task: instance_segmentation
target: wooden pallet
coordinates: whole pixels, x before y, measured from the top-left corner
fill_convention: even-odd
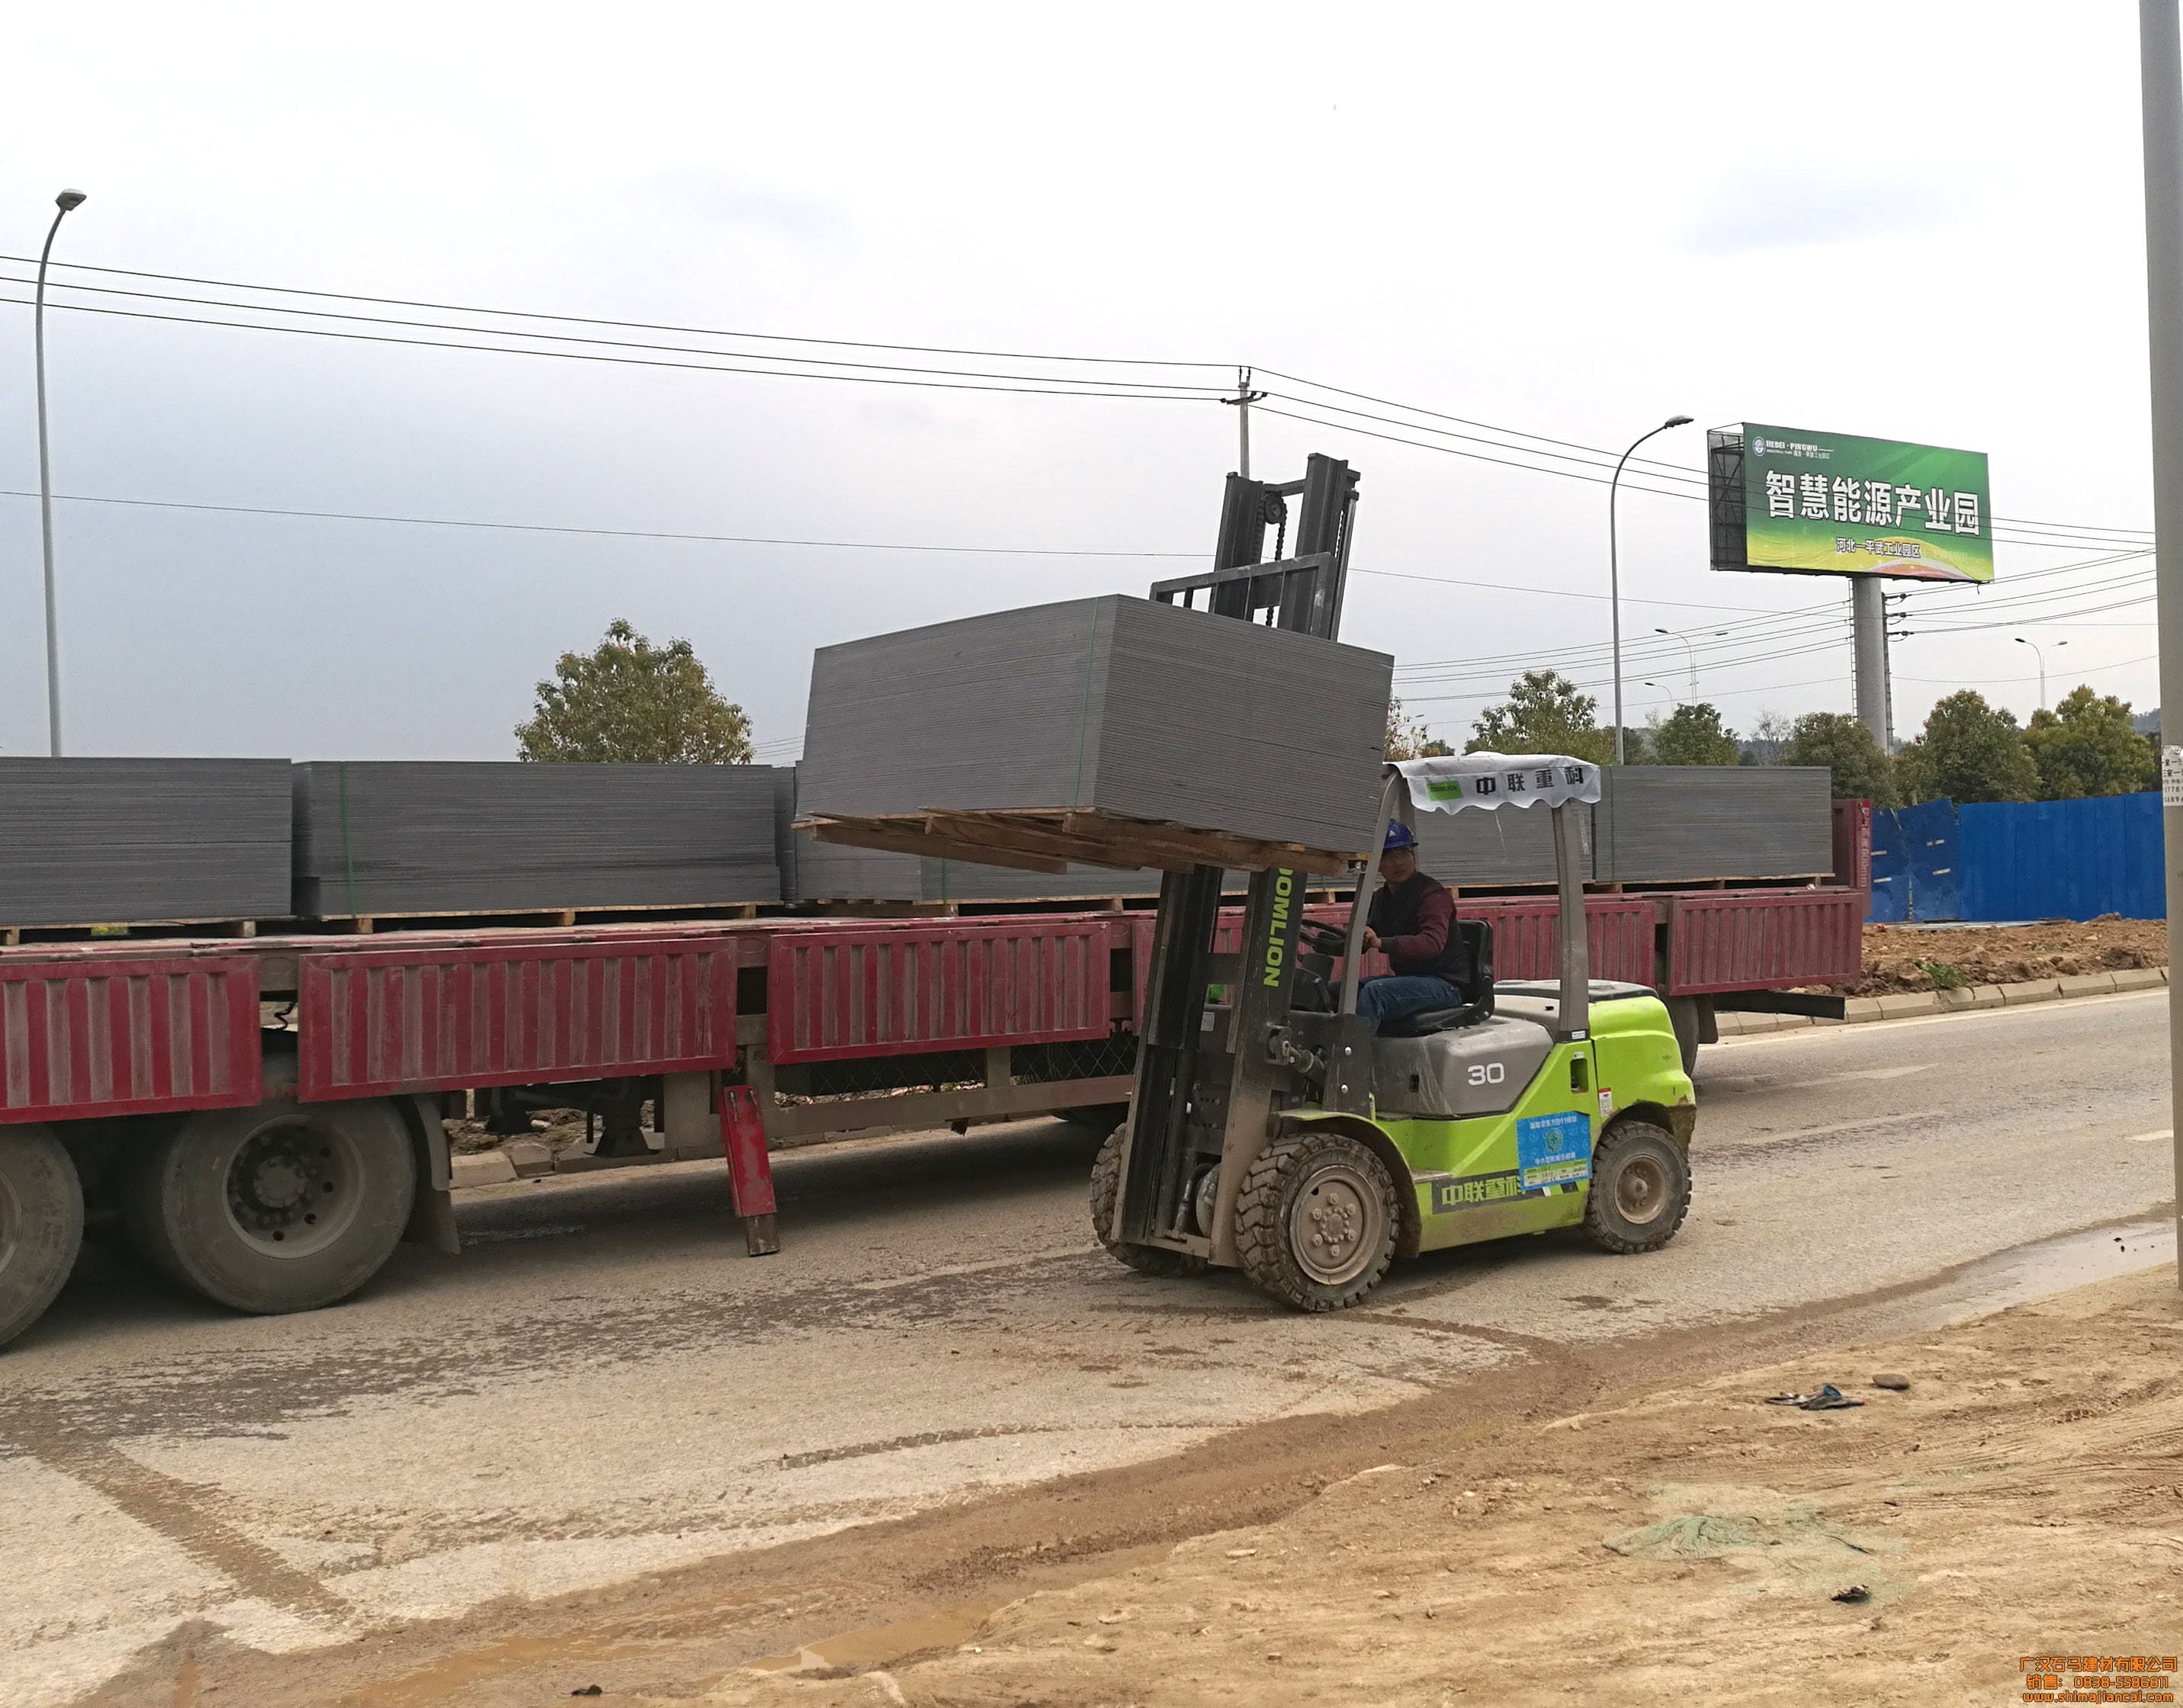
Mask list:
[[[1138,820],[1093,809],[1048,809],[1021,811],[936,811],[868,817],[815,816],[797,821],[819,841],[880,851],[1058,874],[1079,863],[1128,871],[1151,868],[1184,872],[1201,865],[1247,871],[1284,869],[1325,875],[1343,875],[1357,856],[1336,851],[1197,830],[1170,822]]]
[[[742,903],[700,906],[652,906],[565,910],[480,910],[458,914],[412,913],[292,918],[231,919],[0,926],[0,947],[140,938],[338,935],[372,934],[389,931],[517,927],[569,928],[581,925],[625,923],[636,920],[735,921],[758,918],[760,904]]]

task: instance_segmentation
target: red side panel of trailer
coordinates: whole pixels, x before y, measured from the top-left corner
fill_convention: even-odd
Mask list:
[[[697,1071],[733,1064],[740,946],[730,936],[678,941],[663,937],[641,943],[483,944],[474,947],[303,954],[298,964],[299,1092],[306,1101],[366,1097],[445,1086],[482,1087]]]
[[[1669,898],[1669,958],[1666,993],[1679,995],[1853,981],[1862,972],[1862,932],[1866,896],[1860,890],[1828,889],[1691,893]]]
[[[77,960],[26,961],[0,965],[0,1121],[80,1120],[256,1103],[261,1094],[257,968],[252,960],[239,957],[136,958],[107,964]]]
[[[768,948],[768,1052],[775,1063],[814,1061],[1103,1037],[1110,1028],[1108,993],[1112,952],[1128,943],[1128,922],[1120,916],[1023,915],[1000,920],[786,932],[771,936]]]

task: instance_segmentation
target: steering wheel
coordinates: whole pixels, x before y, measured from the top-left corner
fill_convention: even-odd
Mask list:
[[[1308,951],[1339,958],[1346,953],[1347,935],[1345,930],[1315,921],[1305,921],[1299,925],[1297,934],[1300,943]]]

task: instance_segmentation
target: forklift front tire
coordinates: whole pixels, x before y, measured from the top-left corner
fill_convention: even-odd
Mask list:
[[[1686,1154],[1669,1132],[1648,1122],[1631,1120],[1618,1123],[1602,1138],[1596,1149],[1583,1226],[1587,1238],[1603,1249],[1621,1255],[1658,1250],[1672,1238],[1686,1216],[1691,1192],[1691,1175]]]
[[[1203,1273],[1208,1266],[1203,1257],[1165,1248],[1116,1241],[1110,1235],[1120,1189],[1125,1128],[1118,1124],[1103,1143],[1092,1173],[1089,1208],[1096,1237],[1112,1256],[1128,1267],[1147,1275],[1168,1277],[1195,1276]]]
[[[1347,1308],[1358,1303],[1378,1285],[1392,1260],[1399,1222],[1395,1184],[1381,1160],[1369,1147],[1346,1133],[1308,1130],[1285,1134],[1267,1146],[1246,1173],[1237,1207],[1236,1243],[1242,1268],[1261,1289],[1301,1310],[1317,1312]]]

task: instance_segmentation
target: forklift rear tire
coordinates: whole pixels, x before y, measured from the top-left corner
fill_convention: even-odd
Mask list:
[[[1627,1121],[1616,1125],[1602,1138],[1593,1155],[1591,1179],[1583,1226],[1586,1235],[1603,1249],[1623,1255],[1657,1250],[1669,1242],[1685,1219],[1691,1194],[1691,1175],[1686,1154],[1669,1132],[1645,1121]]]
[[[1399,1222],[1395,1184],[1381,1160],[1369,1147],[1344,1133],[1308,1130],[1285,1134],[1266,1147],[1246,1173],[1237,1206],[1236,1247],[1243,1269],[1263,1290],[1303,1310],[1327,1312],[1360,1303],[1380,1281],[1392,1260]]]
[[[1208,1266],[1203,1257],[1168,1249],[1117,1241],[1111,1237],[1114,1215],[1120,1192],[1124,1130],[1119,1124],[1103,1143],[1092,1171],[1090,1191],[1090,1212],[1096,1238],[1114,1259],[1138,1272],[1158,1277],[1186,1277],[1203,1274]]]
[[[324,1307],[357,1292],[384,1265],[401,1237],[414,1204],[416,1165],[404,1121],[391,1099],[301,1103],[295,1098],[295,1059],[275,1055],[264,1061],[264,1099],[254,1107],[207,1110],[189,1116],[151,1147],[131,1182],[125,1214],[136,1244],[157,1267],[214,1302],[254,1315],[281,1314]]]
[[[36,1322],[67,1281],[81,1247],[86,1217],[78,1171],[66,1149],[47,1126],[26,1124],[0,1127],[0,1346]]]

